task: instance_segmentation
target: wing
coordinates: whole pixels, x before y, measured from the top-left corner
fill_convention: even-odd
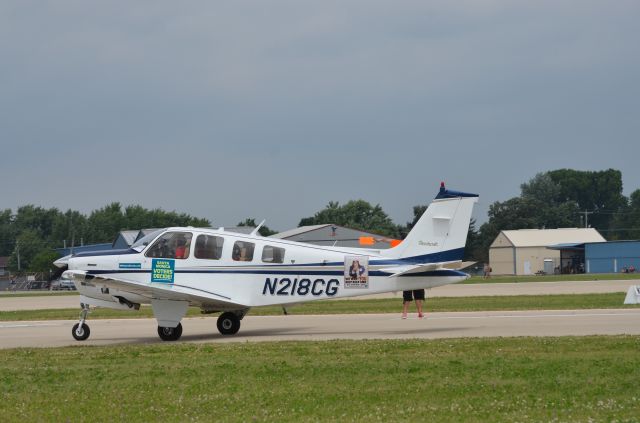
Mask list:
[[[160,283],[142,283],[121,278],[108,277],[97,275],[92,275],[85,271],[73,270],[68,270],[64,272],[63,276],[70,279],[80,284],[87,284],[135,294],[142,296],[150,300],[155,299],[168,300],[189,301],[191,305],[206,306],[205,308],[211,310],[237,310],[247,308],[247,305],[235,301],[230,297],[212,292],[180,285]]]

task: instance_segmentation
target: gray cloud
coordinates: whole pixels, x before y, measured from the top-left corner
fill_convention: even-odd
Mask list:
[[[330,1],[326,2],[137,2],[24,2],[0,4],[0,144],[0,168],[2,209],[29,203],[90,211],[112,201],[183,211],[229,226],[246,217],[267,218],[270,226],[287,230],[331,201],[361,198],[380,204],[399,223],[410,220],[412,206],[429,202],[442,179],[452,188],[480,192],[482,201],[476,216],[482,222],[489,204],[519,194],[519,185],[541,171],[563,167],[591,170],[614,168],[622,170],[627,194],[640,187],[637,163],[640,101],[637,21],[640,7],[634,1],[517,2]]]

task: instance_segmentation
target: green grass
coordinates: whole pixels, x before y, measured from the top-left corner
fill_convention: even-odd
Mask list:
[[[488,279],[483,279],[482,276],[473,276],[467,280],[460,283],[465,284],[488,283],[516,283],[539,282],[555,282],[578,281],[590,281],[625,280],[640,280],[640,274],[636,273],[632,274],[614,273],[609,274],[586,274],[564,275],[546,275],[538,276],[534,275],[528,276],[492,276]]]
[[[466,311],[530,310],[594,309],[603,308],[639,308],[640,305],[623,305],[626,293],[605,293],[601,294],[502,296],[458,297],[442,297],[428,298],[425,304],[426,312]],[[379,313],[400,313],[402,299],[389,299],[353,300],[321,301],[311,302],[288,308],[289,314],[356,314]],[[79,307],[75,309],[61,309],[0,311],[0,321],[39,320],[71,320],[79,318]],[[90,319],[111,318],[132,318],[153,317],[151,308],[143,306],[138,312],[98,308],[90,314]],[[282,307],[278,306],[251,308],[250,315],[278,315],[283,313]],[[200,309],[191,306],[186,316],[201,316]]]
[[[553,421],[638,421],[640,367],[637,362],[640,340],[638,336],[592,337],[294,342],[229,344],[185,344],[0,350],[0,412],[3,422],[45,421],[327,421],[436,421],[440,422]]]
[[[0,291],[0,300],[3,298],[25,297],[44,296],[77,296],[80,294],[76,291]]]

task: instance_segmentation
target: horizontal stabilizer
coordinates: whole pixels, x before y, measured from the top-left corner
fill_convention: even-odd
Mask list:
[[[421,265],[410,265],[394,267],[390,268],[380,269],[381,271],[390,273],[389,277],[395,277],[403,275],[410,275],[415,273],[419,273],[443,269],[451,269],[455,270],[461,268],[462,261],[458,260],[459,261],[454,261],[438,263],[433,263]]]

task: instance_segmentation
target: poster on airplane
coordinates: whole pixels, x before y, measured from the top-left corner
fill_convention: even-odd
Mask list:
[[[347,289],[366,289],[369,287],[368,258],[367,256],[345,256],[344,283],[344,287]]]

